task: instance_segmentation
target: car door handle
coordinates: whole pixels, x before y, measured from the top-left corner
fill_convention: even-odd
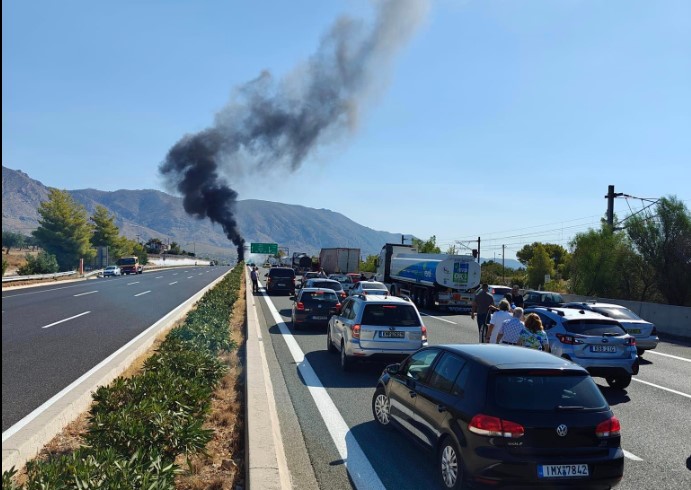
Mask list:
[[[447,410],[445,406],[440,404],[441,405],[437,405],[437,408],[438,412],[442,413],[446,411]]]
[[[416,392],[411,390],[410,392],[409,390],[409,394],[411,398],[415,398],[417,396]]]

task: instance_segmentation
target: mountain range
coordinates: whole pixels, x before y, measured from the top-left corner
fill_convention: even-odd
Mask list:
[[[322,247],[360,248],[363,256],[378,254],[384,243],[400,243],[402,234],[375,230],[356,223],[343,215],[326,209],[317,209],[296,205],[259,200],[237,200],[235,211],[238,227],[247,244],[255,242],[274,243],[286,248],[289,255],[297,251],[316,256]],[[182,249],[202,255],[228,259],[235,255],[235,248],[225,235],[221,227],[206,219],[198,219],[185,213],[181,198],[156,190],[130,190],[102,191],[94,189],[67,190],[75,201],[83,206],[91,217],[98,205],[105,207],[114,217],[122,235],[145,242],[151,238],[159,238],[165,243],[177,242]],[[15,170],[2,166],[2,229],[27,235],[38,226],[40,202],[47,200],[50,188],[19,170]]]

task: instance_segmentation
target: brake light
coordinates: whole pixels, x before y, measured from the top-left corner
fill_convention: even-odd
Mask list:
[[[556,334],[557,337],[562,343],[571,345],[578,344],[583,344],[583,341],[579,339],[572,335],[560,334]]]
[[[341,306],[342,306],[340,302],[338,303],[336,303],[335,307],[337,312],[340,312],[341,308]]]
[[[305,309],[304,306],[303,302],[297,302],[296,305],[296,309],[302,311]]]
[[[340,297],[343,299],[345,299],[347,295],[345,295],[347,294],[343,291],[340,292]]]
[[[480,435],[511,438],[518,438],[523,436],[525,431],[522,425],[514,422],[483,414],[478,414],[473,417],[470,422],[468,427],[470,431]]]
[[[620,435],[621,428],[619,420],[614,416],[609,419],[604,421],[597,425],[596,430],[596,437],[608,437]]]
[[[655,326],[654,325],[651,331],[651,335],[657,335],[657,330]]]
[[[357,338],[358,340],[360,337],[361,324],[355,324],[352,328],[352,334],[353,338]]]
[[[627,339],[626,338],[625,345],[630,346],[634,346],[636,345],[636,341],[635,337],[631,337]]]
[[[425,325],[422,325],[421,328],[421,338],[422,342],[426,342],[427,340],[427,330]]]

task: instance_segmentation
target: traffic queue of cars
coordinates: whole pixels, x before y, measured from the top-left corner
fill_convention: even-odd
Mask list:
[[[373,418],[383,431],[396,427],[426,448],[435,458],[436,471],[443,488],[456,489],[471,486],[541,488],[613,488],[623,477],[624,457],[620,441],[621,426],[592,377],[603,376],[612,388],[625,389],[639,369],[638,349],[654,348],[657,343],[655,326],[608,304],[611,309],[602,314],[603,304],[587,303],[526,307],[525,312],[539,314],[550,342],[551,354],[512,345],[482,344],[429,345],[427,329],[414,302],[390,294],[385,284],[372,281],[358,281],[347,296],[340,281],[310,277],[293,297],[292,322],[295,331],[307,325],[325,328],[326,351],[338,355],[340,369],[348,372],[357,361],[390,361],[377,382],[371,404]],[[288,291],[295,280],[276,273],[266,291],[276,291],[281,280]],[[557,303],[558,297],[544,296],[533,300]],[[507,292],[498,287],[492,292],[502,296]],[[646,342],[639,348],[634,333]]]

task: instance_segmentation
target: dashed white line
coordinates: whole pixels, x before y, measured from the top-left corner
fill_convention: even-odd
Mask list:
[[[625,457],[634,461],[643,461],[643,459],[633,454],[628,451],[622,449]]]
[[[74,297],[78,297],[93,294],[98,292],[96,289],[95,291],[91,291],[82,293],[79,293],[72,296]]]
[[[632,378],[632,380],[641,383],[655,387],[676,394],[686,397],[691,399],[691,395],[675,390],[668,388],[652,383],[635,378]]]
[[[86,315],[90,313],[90,311],[86,311],[77,315],[58,321],[42,327],[40,328],[45,329],[51,327],[64,322]]]
[[[685,358],[678,356],[668,354],[654,351],[650,350],[646,350],[645,354],[653,354],[657,355],[671,358],[687,362],[691,362],[691,359]]]
[[[165,276],[156,276],[155,279],[163,278]]]
[[[458,323],[448,320],[431,315],[421,312],[419,313],[424,316],[428,316],[435,319],[452,324],[457,325]]]
[[[128,286],[131,285],[139,284],[139,281],[134,282],[128,283],[127,284]]]
[[[193,276],[188,276],[187,279],[189,279],[193,278]]]
[[[149,291],[145,291],[134,295],[134,297],[142,296],[143,295],[147,294],[151,292],[151,290],[147,290]]]
[[[178,283],[178,281],[174,281],[174,282],[169,283],[169,285],[173,285]]]

